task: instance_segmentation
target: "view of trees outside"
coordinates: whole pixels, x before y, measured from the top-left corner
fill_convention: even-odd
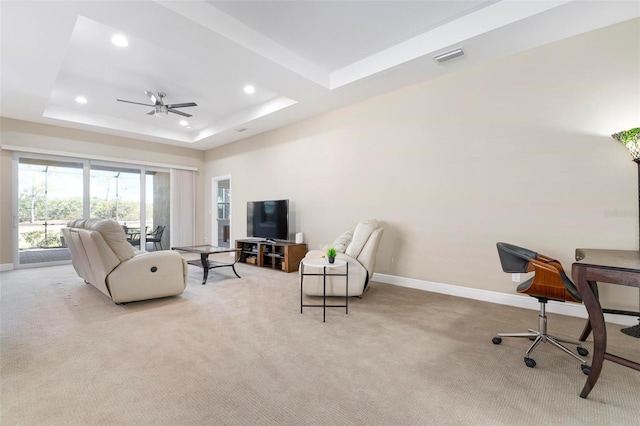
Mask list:
[[[90,174],[90,214],[91,218],[113,219],[123,224],[139,226],[140,210],[140,172],[136,170],[117,169],[92,166]]]
[[[19,164],[18,207],[19,235],[19,248],[52,247],[61,247],[62,243],[60,229],[69,219],[82,217],[82,171],[82,164],[76,163],[66,163],[21,159]]]
[[[19,237],[19,249],[55,247],[65,247],[60,229],[69,221],[83,217],[83,169],[81,163],[67,163],[39,160],[20,159],[19,168],[18,203]],[[120,223],[139,227],[140,201],[140,172],[124,172],[120,171],[92,169],[90,175],[90,217],[117,219]],[[147,179],[147,194],[153,194],[153,179]],[[151,202],[146,207],[148,214],[153,208]]]

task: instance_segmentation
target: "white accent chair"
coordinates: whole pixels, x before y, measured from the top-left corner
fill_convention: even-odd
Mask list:
[[[369,280],[374,272],[377,251],[384,230],[376,220],[366,220],[359,223],[353,231],[347,231],[337,238],[332,245],[338,253],[335,259],[343,259],[348,263],[349,281],[348,296],[360,296],[366,291]],[[310,296],[323,296],[323,276],[308,276],[304,275],[303,294]],[[345,296],[345,280],[344,276],[334,277],[327,276],[326,296]],[[325,250],[312,250],[307,253],[304,259],[321,258],[326,255]],[[304,266],[305,273],[317,273],[322,274],[322,268],[315,268],[311,266]],[[329,273],[344,274],[347,267],[337,267]]]
[[[177,251],[161,251],[149,253],[135,249],[128,243],[124,229],[117,221],[105,219],[80,219],[69,222],[62,230],[72,257],[72,264],[80,277],[118,304],[177,295],[183,293],[187,282],[187,263]]]

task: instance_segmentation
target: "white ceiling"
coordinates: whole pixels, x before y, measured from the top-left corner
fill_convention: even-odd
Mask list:
[[[111,134],[205,150],[393,90],[588,31],[640,16],[640,1],[482,1],[302,1],[0,1],[1,28],[1,57],[0,116]],[[188,128],[178,124],[183,117],[173,114],[163,117],[146,114],[153,108],[118,102],[117,98],[143,103],[151,103],[143,91],[166,92],[165,103],[197,102],[198,106],[180,109],[190,115]],[[439,65],[432,56],[461,46],[466,55]],[[125,35],[130,43],[124,48],[114,46],[109,40],[116,33]],[[247,95],[242,90],[247,83],[255,86],[255,94]],[[83,106],[73,100],[80,94],[89,100]]]

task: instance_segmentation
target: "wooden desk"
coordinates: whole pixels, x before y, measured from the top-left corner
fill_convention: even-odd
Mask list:
[[[613,311],[601,308],[598,296],[597,282],[640,287],[640,251],[625,250],[576,249],[576,261],[572,266],[572,277],[581,295],[589,317],[589,323],[579,340],[584,341],[592,329],[593,333],[594,346],[590,373],[580,395],[581,398],[586,398],[598,380],[605,359],[630,368],[640,371],[640,363],[629,360],[612,354],[606,351],[607,336],[604,312],[612,312],[633,315],[639,314],[627,311]]]

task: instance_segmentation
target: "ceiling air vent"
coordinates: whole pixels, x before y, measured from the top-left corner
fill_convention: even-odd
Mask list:
[[[460,57],[464,55],[464,51],[460,48],[456,49],[448,52],[434,56],[434,60],[438,62],[439,63],[443,63],[450,60]]]

